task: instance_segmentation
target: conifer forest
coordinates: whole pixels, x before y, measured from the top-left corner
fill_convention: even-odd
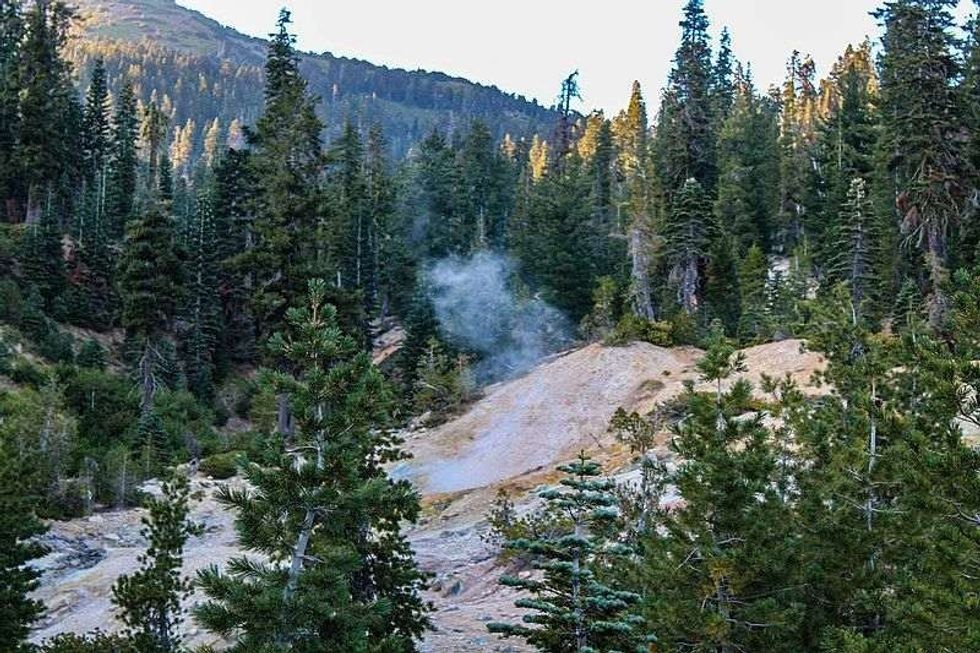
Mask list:
[[[475,651],[577,653],[968,653],[980,651],[980,4],[965,19],[955,0],[882,0],[873,15],[880,32],[859,43],[840,43],[837,62],[823,72],[805,52],[785,52],[785,81],[764,88],[734,52],[740,34],[712,21],[712,0],[687,0],[674,16],[676,46],[665,87],[625,87],[619,112],[583,109],[589,80],[575,71],[555,80],[553,106],[441,73],[402,70],[298,49],[291,11],[270,14],[268,40],[246,37],[170,0],[0,0],[0,653],[394,653]]]

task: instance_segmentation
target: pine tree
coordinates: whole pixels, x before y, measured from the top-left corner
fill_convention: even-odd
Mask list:
[[[733,374],[745,371],[744,356],[724,337],[720,324],[714,324],[705,355],[697,364],[701,381],[713,387],[710,392],[698,392],[689,384],[681,399],[685,415],[672,429],[671,448],[679,463],[661,482],[676,487],[681,500],[672,510],[657,510],[638,539],[643,556],[630,576],[644,595],[644,615],[666,650],[732,652],[740,650],[795,651],[793,577],[794,559],[792,511],[778,478],[778,455],[760,415],[745,410],[752,390],[745,380],[730,381]]]
[[[8,448],[9,442],[0,442],[0,650],[14,652],[30,650],[26,642],[32,624],[41,617],[44,607],[40,602],[29,598],[28,594],[36,588],[40,573],[27,563],[45,553],[44,548],[31,539],[47,530],[35,516],[30,496],[23,484],[23,471]]]
[[[577,152],[567,155],[561,171],[552,171],[529,189],[526,210],[526,232],[517,249],[523,268],[535,282],[539,284],[549,302],[566,311],[573,320],[579,321],[591,309],[591,293],[598,275],[598,262],[590,257],[597,236],[592,219],[592,183],[578,159]]]
[[[389,396],[381,376],[353,339],[343,335],[336,325],[336,310],[323,302],[327,289],[324,281],[310,281],[310,308],[289,310],[289,335],[275,335],[269,346],[293,368],[293,374],[265,374],[275,392],[287,392],[297,428],[290,441],[280,443],[280,453],[265,465],[249,464],[244,470],[251,489],[224,489],[220,500],[237,512],[236,527],[243,547],[264,556],[265,561],[248,558],[232,559],[225,574],[214,568],[200,573],[198,582],[210,599],[195,611],[198,621],[215,632],[236,639],[231,651],[307,651],[414,650],[414,642],[428,626],[427,607],[418,594],[424,585],[424,575],[416,570],[411,549],[399,531],[402,522],[414,522],[419,514],[418,496],[407,481],[393,481],[386,475],[385,464],[402,457],[398,440],[384,429]]]
[[[369,130],[366,151],[366,175],[368,211],[371,220],[369,249],[372,262],[373,277],[365,282],[365,305],[368,314],[386,318],[393,308],[398,312],[404,307],[411,292],[411,262],[402,224],[403,217],[399,213],[396,205],[398,194],[387,157],[388,145],[380,126],[376,125]]]
[[[47,202],[38,219],[29,226],[22,258],[23,275],[38,291],[43,301],[44,309],[49,312],[53,310],[56,300],[62,296],[66,287],[66,269],[62,244],[62,235],[57,216],[54,212],[54,199]]]
[[[827,358],[828,366],[822,378],[832,390],[828,397],[787,416],[804,463],[798,476],[801,499],[800,514],[808,527],[801,547],[806,593],[804,633],[811,643],[833,650],[971,650],[979,639],[974,616],[964,599],[971,582],[964,582],[963,570],[975,564],[977,533],[962,528],[980,500],[975,480],[980,458],[964,443],[958,419],[975,414],[977,404],[963,401],[964,391],[977,386],[976,370],[968,357],[960,357],[956,345],[938,344],[917,322],[910,323],[899,340],[874,335],[855,317],[851,296],[841,287],[815,308],[809,342]],[[969,316],[956,310],[969,323]]]
[[[278,31],[271,36],[265,69],[266,79],[264,112],[249,135],[251,176],[255,183],[251,201],[254,218],[251,229],[251,245],[247,248],[243,262],[250,273],[251,309],[261,336],[268,336],[277,328],[287,307],[302,295],[311,265],[315,264],[317,252],[325,250],[325,245],[317,236],[317,227],[320,222],[320,195],[317,182],[321,171],[322,158],[320,137],[323,127],[315,112],[316,99],[308,92],[306,81],[299,74],[299,59],[294,47],[295,38],[289,33],[290,13],[283,9],[277,22]]]
[[[168,162],[167,169],[165,173],[169,178],[170,172],[166,149],[162,146],[169,129],[169,115],[162,110],[154,98],[149,103],[144,109],[140,120],[139,134],[141,143],[145,152],[147,163],[147,173],[144,180],[146,192],[152,197],[159,197],[165,201],[169,198],[160,195],[167,190],[167,182],[161,174],[161,158]]]
[[[12,220],[18,216],[9,214],[14,200],[21,192],[18,187],[20,162],[15,153],[15,149],[19,135],[21,117],[19,110],[22,81],[21,46],[24,33],[24,19],[22,13],[22,3],[18,0],[0,0],[0,200],[4,204],[1,214]]]
[[[975,203],[980,201],[980,135],[980,68],[980,14],[974,15],[966,27],[968,34],[965,46],[965,56],[963,76],[960,88],[961,101],[963,105],[963,123],[969,136],[966,153],[968,157],[970,170],[972,174],[969,201]],[[957,252],[957,261],[966,267],[971,267],[980,262],[980,221],[974,219],[965,222],[961,227]]]
[[[147,516],[143,518],[142,534],[148,541],[147,551],[138,558],[139,569],[131,575],[123,575],[114,583],[112,600],[126,629],[126,634],[139,651],[147,653],[175,653],[181,650],[181,636],[179,629],[183,619],[182,601],[189,596],[192,586],[189,580],[181,576],[183,549],[189,537],[199,533],[199,527],[189,520],[189,485],[186,477],[176,476],[162,484],[162,498],[150,498],[147,504]]]
[[[84,174],[89,183],[93,183],[105,173],[108,162],[112,138],[111,110],[105,65],[103,58],[97,58],[91,73],[89,86],[86,92],[84,109],[82,142],[83,150]]]
[[[811,167],[805,228],[820,268],[833,257],[836,246],[835,237],[848,191],[853,180],[858,177],[868,182],[870,194],[875,164],[874,157],[878,139],[878,115],[875,107],[877,82],[870,43],[866,42],[858,48],[848,47],[835,65],[828,79],[821,84],[821,117],[816,126],[815,147],[815,164]]]
[[[31,5],[25,16],[25,33],[22,48],[20,80],[24,83],[20,93],[20,113],[19,136],[16,152],[24,179],[28,221],[36,221],[45,207],[49,207],[68,182],[69,167],[77,150],[73,138],[79,133],[65,130],[79,113],[74,89],[71,79],[71,66],[62,56],[74,11],[58,0],[42,0]]]
[[[459,253],[459,248],[454,239],[453,225],[457,218],[456,196],[454,190],[457,185],[456,177],[458,172],[454,162],[455,155],[442,133],[434,129],[419,146],[419,155],[413,171],[415,176],[413,185],[417,187],[419,196],[417,200],[419,215],[418,224],[424,233],[422,256],[440,258],[452,253]]]
[[[762,249],[757,245],[753,245],[748,251],[741,263],[738,270],[741,312],[738,328],[738,336],[741,341],[752,343],[763,339],[768,335],[767,320],[767,293],[768,263]]]
[[[539,495],[560,514],[562,529],[550,536],[520,538],[506,542],[505,547],[530,556],[533,567],[541,572],[540,577],[522,578],[508,575],[501,578],[501,584],[521,590],[530,596],[516,600],[515,606],[533,611],[522,619],[524,624],[488,623],[490,632],[523,639],[537,650],[554,653],[587,653],[597,651],[647,651],[643,622],[631,614],[634,605],[640,601],[640,595],[606,579],[603,571],[617,559],[632,555],[632,550],[612,538],[612,526],[617,515],[613,481],[601,477],[601,466],[582,452],[574,462],[557,467],[566,475],[560,482],[562,487],[547,489]]]
[[[963,181],[969,179],[968,163],[964,151],[957,91],[953,83],[960,72],[954,48],[952,8],[957,4],[949,0],[895,0],[874,13],[885,29],[881,60],[881,109],[884,144],[890,154],[888,169],[896,179],[898,196],[896,206],[907,242],[916,246],[924,256],[929,282],[929,317],[931,326],[939,326],[946,314],[948,301],[944,288],[948,275],[950,235],[957,227],[966,190]]]
[[[107,231],[113,240],[122,237],[133,214],[137,183],[137,151],[138,123],[136,99],[132,83],[127,80],[119,94],[113,119],[112,146],[108,183],[106,187],[107,203]]]
[[[880,237],[876,229],[874,210],[866,182],[858,177],[851,182],[841,214],[840,223],[835,240],[834,255],[830,261],[828,277],[831,283],[840,282],[846,283],[850,291],[856,315],[867,317],[869,313],[874,314],[873,310],[879,298],[878,288],[879,278],[874,267],[880,259]]]
[[[661,183],[670,198],[681,189],[688,179],[694,178],[712,197],[716,179],[714,116],[712,97],[712,64],[708,20],[701,0],[688,0],[683,10],[684,16],[681,22],[681,43],[674,57],[674,65],[668,80],[657,124],[655,149],[657,157],[657,168]]]
[[[699,182],[692,178],[687,180],[673,201],[661,233],[663,242],[661,255],[666,268],[669,284],[675,289],[677,305],[688,314],[694,314],[698,309],[701,298],[703,267],[707,257],[712,227],[712,217],[705,191]]]
[[[722,124],[728,117],[734,104],[737,90],[737,69],[741,67],[733,55],[731,34],[728,28],[723,27],[719,41],[719,48],[712,71],[711,88],[713,103],[713,116],[717,125]]]
[[[704,303],[706,311],[706,317],[709,321],[718,320],[723,324],[726,333],[734,335],[737,331],[740,318],[740,297],[738,268],[735,248],[732,239],[723,234],[716,234],[711,243],[705,268],[704,295]]]
[[[715,211],[721,228],[734,237],[739,255],[744,255],[753,244],[757,244],[765,251],[769,250],[774,219],[773,212],[776,205],[778,166],[775,117],[762,99],[757,97],[750,78],[746,76],[739,79],[728,118],[722,123],[718,144],[719,183]]]
[[[120,288],[122,303],[122,324],[133,347],[140,353],[136,372],[140,402],[140,419],[137,431],[144,456],[144,471],[149,475],[155,469],[165,436],[159,417],[154,411],[154,399],[160,382],[159,373],[166,360],[167,338],[172,332],[173,319],[177,314],[184,292],[184,252],[178,248],[171,221],[158,204],[150,203],[142,217],[131,222],[127,235],[119,270]]]
[[[461,211],[458,227],[460,232],[454,239],[468,249],[497,249],[503,245],[507,215],[510,210],[510,199],[506,190],[503,163],[499,151],[495,148],[489,128],[482,122],[478,120],[472,123],[463,143],[459,156],[460,162],[459,182],[460,186],[459,206]]]
[[[210,193],[205,191],[198,194],[188,242],[189,260],[186,267],[187,281],[187,302],[182,311],[187,331],[184,341],[185,371],[189,389],[199,398],[206,399],[211,396],[215,373],[214,364],[215,352],[222,327],[220,298],[218,292],[219,275],[218,266],[220,252],[218,245]]]
[[[614,120],[612,126],[615,145],[619,154],[618,167],[623,183],[628,213],[627,222],[624,226],[627,236],[627,253],[630,263],[630,305],[634,315],[651,321],[655,316],[655,299],[652,287],[656,246],[655,231],[659,210],[659,199],[656,187],[656,176],[653,171],[646,108],[639,83],[634,81],[627,109]]]
[[[777,243],[783,251],[790,251],[806,239],[805,226],[807,222],[806,180],[813,167],[815,131],[817,112],[817,93],[814,79],[815,65],[810,56],[802,57],[799,52],[793,51],[787,67],[787,76],[780,93],[781,113],[779,142],[780,148],[780,157]]]
[[[223,328],[220,333],[220,346],[216,348],[217,358],[216,363],[219,368],[227,367],[231,362],[252,362],[255,351],[256,325],[251,309],[250,263],[247,258],[253,238],[251,211],[253,186],[248,151],[228,149],[218,161],[213,172],[213,208],[215,228],[214,258],[219,264],[217,285],[221,302]]]
[[[340,138],[332,144],[328,157],[332,164],[327,192],[330,198],[331,209],[334,213],[333,223],[319,239],[327,247],[316,255],[321,264],[336,269],[337,287],[352,290],[361,290],[367,281],[374,277],[374,259],[370,249],[372,221],[368,212],[363,143],[359,131],[353,123],[348,121]]]

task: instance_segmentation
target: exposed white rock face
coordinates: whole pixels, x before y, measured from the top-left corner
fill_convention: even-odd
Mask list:
[[[498,488],[507,487],[521,510],[536,502],[534,490],[555,480],[554,467],[585,448],[623,482],[635,480],[627,451],[608,434],[608,422],[617,407],[644,412],[681,391],[684,380],[695,380],[694,364],[701,353],[693,348],[666,349],[642,343],[616,348],[593,345],[553,357],[521,377],[488,388],[485,396],[460,418],[436,428],[407,434],[406,446],[416,457],[395,468],[392,474],[413,479],[424,495],[423,521],[408,534],[422,568],[435,576],[427,597],[436,607],[433,620],[436,630],[427,636],[421,650],[428,652],[526,651],[518,640],[502,640],[486,631],[485,622],[520,618],[513,592],[497,583],[504,570],[496,563],[496,552],[481,537],[487,527],[485,518]],[[140,535],[142,510],[122,510],[54,524],[44,539],[52,551],[36,564],[45,573],[36,596],[50,608],[33,635],[34,642],[64,631],[83,632],[99,628],[112,630],[111,586],[120,574],[133,572],[146,543]],[[203,534],[187,542],[184,568],[188,576],[209,565],[219,565],[241,552],[236,545],[232,517],[214,499],[215,490],[224,483],[239,484],[240,480],[216,481],[195,477],[191,489],[200,498],[192,506],[192,518],[205,526]],[[786,340],[745,350],[748,371],[743,375],[756,385],[762,372],[778,378],[790,374],[802,385],[823,362],[817,355],[801,353],[799,341]],[[199,628],[189,616],[185,626],[188,645],[222,644]],[[150,484],[145,489],[153,493],[157,486]]]

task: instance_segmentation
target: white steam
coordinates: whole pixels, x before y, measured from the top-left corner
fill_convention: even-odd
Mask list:
[[[488,252],[479,252],[469,257],[451,257],[432,264],[425,270],[425,279],[442,332],[453,344],[480,354],[481,359],[475,369],[478,380],[491,381],[518,374],[530,368],[543,357],[571,343],[571,325],[562,313],[539,298],[518,298],[511,287],[515,266],[509,257]]]

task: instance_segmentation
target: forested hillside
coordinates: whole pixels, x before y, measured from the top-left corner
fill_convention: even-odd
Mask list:
[[[634,83],[617,115],[577,113],[578,75],[555,81],[559,102],[550,111],[466,82],[296,52],[289,11],[282,10],[268,42],[246,39],[170,2],[84,2],[79,13],[58,0],[0,2],[0,651],[182,652],[187,620],[238,652],[414,651],[436,623],[425,593],[432,585],[406,535],[461,488],[490,487],[503,477],[483,470],[429,493],[396,471],[415,448],[434,466],[428,427],[459,428],[483,392],[579,345],[683,347],[685,363],[635,385],[651,396],[671,382],[676,392],[643,409],[598,366],[586,368],[610,396],[632,400],[609,421],[618,457],[592,431],[573,440],[595,443],[515,498],[502,491],[485,524],[502,583],[518,596],[513,620],[485,623],[493,642],[514,638],[540,651],[873,652],[979,650],[980,454],[963,427],[980,424],[980,216],[980,21],[956,25],[951,0],[890,0],[877,11],[882,43],[848,44],[823,80],[806,54],[787,53],[787,79],[779,88],[758,89],[725,29],[715,46],[704,1],[685,2],[669,83],[657,99]],[[70,633],[28,644],[45,607],[32,595],[50,522],[145,505],[145,553],[112,587],[118,632]],[[242,557],[184,576],[183,546],[202,534],[190,516],[192,477],[242,478],[211,493],[232,516]],[[747,372],[744,347],[793,339],[825,361],[809,381]],[[497,415],[512,442],[539,442],[519,431],[523,413],[547,403],[544,373]],[[558,443],[578,420],[533,421]],[[559,406],[579,416],[593,409],[584,397],[561,396]]]
[[[80,79],[87,80],[97,58],[104,60],[110,92],[118,93],[126,79],[132,79],[138,100],[144,104],[156,100],[169,120],[168,142],[182,143],[188,159],[203,155],[209,130],[219,130],[223,142],[230,129],[253,123],[262,112],[262,71],[267,43],[238,33],[172,0],[80,0],[72,4],[79,10],[75,36],[65,51]],[[510,133],[515,139],[550,130],[555,116],[545,107],[503,91],[439,73],[386,68],[363,61],[325,53],[300,55],[300,70],[314,94],[321,99],[317,109],[325,127],[324,137],[331,139],[340,135],[343,123],[349,119],[364,129],[378,123],[389,136],[389,148],[400,157],[435,127],[452,132],[463,128],[476,117],[487,123],[496,140]]]

